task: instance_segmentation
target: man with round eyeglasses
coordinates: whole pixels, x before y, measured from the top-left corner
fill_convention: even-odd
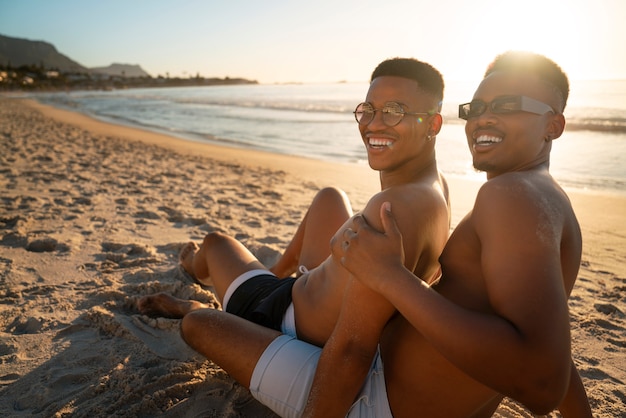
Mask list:
[[[295,236],[276,265],[267,270],[239,241],[220,233],[209,233],[200,246],[190,243],[181,254],[181,266],[201,284],[213,285],[226,312],[213,310],[196,301],[184,301],[162,294],[147,296],[138,301],[140,310],[146,314],[184,317],[181,328],[184,339],[195,349],[222,367],[233,377],[252,391],[253,395],[282,416],[299,416],[303,411],[320,358],[318,375],[323,380],[327,378],[327,370],[343,369],[344,373],[324,385],[338,394],[330,385],[341,388],[342,402],[331,405],[345,415],[349,408],[351,416],[390,416],[383,370],[384,361],[377,348],[380,339],[385,337],[384,330],[406,326],[393,307],[381,297],[350,278],[350,274],[330,254],[329,241],[338,239],[336,232],[351,219],[352,211],[345,195],[333,188],[325,188],[316,196]],[[444,84],[440,73],[430,65],[413,59],[394,58],[383,62],[374,70],[365,102],[357,106],[355,115],[370,167],[380,173],[381,192],[372,197],[360,214],[380,227],[378,209],[384,201],[392,202],[398,214],[398,222],[404,233],[405,266],[431,284],[439,277],[439,264],[437,260],[449,234],[450,219],[447,184],[437,169],[435,157],[435,138],[442,126],[441,107]],[[330,339],[337,350],[320,350]],[[316,405],[319,401],[313,398],[310,405]],[[253,322],[268,328],[257,327]]]

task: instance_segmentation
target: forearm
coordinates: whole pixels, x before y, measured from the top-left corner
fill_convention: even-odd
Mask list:
[[[373,353],[369,356],[363,353],[357,353],[345,351],[342,355],[333,350],[325,351],[321,356],[305,410],[302,418],[309,418],[318,417],[322,418],[331,417],[342,417],[346,415],[364,382],[373,358]]]
[[[448,360],[473,378],[501,393],[513,397],[526,404],[545,397],[552,399],[562,395],[556,394],[558,384],[565,388],[565,382],[558,381],[567,377],[554,359],[563,356],[562,351],[569,349],[569,344],[564,344],[558,340],[569,342],[568,329],[560,336],[539,342],[537,336],[526,335],[513,324],[501,316],[473,311],[459,306],[447,299],[406,270],[393,268],[393,279],[378,289],[414,327]],[[536,382],[548,382],[552,388],[545,388],[550,393],[543,393]]]
[[[351,279],[346,287],[340,315],[332,334],[326,343],[320,357],[308,402],[305,416],[313,417],[345,416],[362,386],[371,365],[383,329],[395,311],[392,305],[378,294]]]

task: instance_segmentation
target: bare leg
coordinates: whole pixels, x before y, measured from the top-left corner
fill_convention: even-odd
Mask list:
[[[188,244],[181,252],[181,264],[184,269],[201,284],[214,287],[218,297],[221,303],[228,287],[240,275],[250,270],[267,268],[242,244],[233,238],[221,233],[214,232],[207,235],[199,247],[194,243]]]
[[[191,276],[196,280],[196,277],[193,266],[193,262],[194,256],[199,250],[199,246],[194,242],[189,242],[184,246],[179,255],[179,261],[183,269]]]
[[[336,188],[328,187],[319,191],[314,198],[304,218],[291,241],[280,259],[270,270],[279,277],[286,277],[294,273],[299,274],[296,269],[301,265],[311,269],[321,264],[330,254],[330,240],[336,232],[352,215],[352,210],[347,194]]]
[[[211,306],[194,300],[187,300],[179,299],[164,293],[157,293],[157,294],[145,296],[138,300],[137,307],[142,314],[154,317],[182,318],[188,313],[197,310],[211,308]]]
[[[210,233],[205,237],[201,246],[192,242],[187,244],[180,252],[180,261],[182,268],[201,284],[208,286],[213,286],[219,299],[222,303],[225,292],[233,281],[242,274],[250,270],[267,268],[255,258],[245,246],[235,239],[220,233]],[[210,308],[210,306],[194,300],[182,300],[163,293],[142,297],[137,304],[138,310],[145,315],[154,316],[161,316],[173,318],[182,318],[188,313],[200,309]]]
[[[211,309],[204,309],[191,312],[184,317],[181,324],[181,334],[186,343],[199,353],[213,361],[226,371],[233,378],[249,389],[251,377],[258,360],[267,347],[280,333],[253,323],[225,312]]]

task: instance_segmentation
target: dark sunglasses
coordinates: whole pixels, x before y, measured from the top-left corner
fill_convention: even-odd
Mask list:
[[[417,116],[422,115],[429,116],[435,113],[423,112],[406,112],[399,103],[393,102],[386,102],[382,109],[376,109],[369,103],[365,102],[359,104],[353,113],[357,122],[362,125],[367,125],[373,120],[376,112],[378,111],[382,112],[382,120],[385,125],[389,127],[395,126],[401,122],[405,115]],[[421,118],[417,120],[421,122]]]
[[[488,110],[495,114],[507,114],[522,111],[537,114],[544,114],[548,112],[552,112],[556,113],[552,107],[544,103],[526,96],[517,95],[519,96],[505,96],[497,98],[488,103],[478,99],[471,102],[459,105],[459,118],[466,120],[480,116]]]

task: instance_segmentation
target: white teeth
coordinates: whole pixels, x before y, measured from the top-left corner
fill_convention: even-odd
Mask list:
[[[502,138],[500,137],[490,136],[486,135],[482,135],[477,138],[476,139],[476,143],[479,144],[487,144],[498,143],[502,142]]]
[[[369,138],[368,142],[370,146],[379,147],[391,147],[393,143],[393,141],[381,139],[371,138]]]

